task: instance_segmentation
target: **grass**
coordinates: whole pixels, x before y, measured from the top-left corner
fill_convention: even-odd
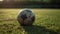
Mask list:
[[[17,16],[18,12],[20,9],[0,9],[0,34],[60,34],[60,9],[30,9],[35,13],[35,17],[36,17],[34,24],[33,22],[33,26],[19,26],[21,25],[17,22],[16,18],[17,20]]]

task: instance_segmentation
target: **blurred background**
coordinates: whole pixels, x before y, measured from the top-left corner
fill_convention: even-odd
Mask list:
[[[0,0],[0,8],[60,8],[60,0]]]
[[[60,34],[60,0],[0,0],[0,34]],[[35,23],[34,21],[33,26],[23,26],[25,27],[20,26],[19,22],[17,20],[18,12],[23,8],[29,8],[34,12],[35,16]],[[59,9],[58,10],[58,8],[59,8]]]

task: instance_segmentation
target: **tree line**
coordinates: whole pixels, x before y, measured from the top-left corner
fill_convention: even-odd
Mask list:
[[[16,7],[14,8],[26,7],[33,7],[33,8],[35,7],[38,8],[36,7],[41,8],[46,7],[49,8],[50,7],[55,8],[53,7],[59,8],[60,6],[60,0],[8,0],[10,1],[5,0],[1,2],[0,3],[0,8],[4,7],[11,8],[12,6],[12,8]]]

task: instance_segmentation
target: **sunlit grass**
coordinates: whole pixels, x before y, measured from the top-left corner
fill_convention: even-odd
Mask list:
[[[36,18],[34,23],[32,24],[35,26],[23,26],[25,27],[19,26],[19,23],[17,21],[17,16],[20,9],[0,9],[0,34],[4,34],[2,33],[9,34],[22,34],[24,30],[25,32],[23,33],[27,34],[41,34],[39,33],[44,34],[55,34],[60,33],[60,10],[58,9],[31,9],[35,14],[35,16]]]

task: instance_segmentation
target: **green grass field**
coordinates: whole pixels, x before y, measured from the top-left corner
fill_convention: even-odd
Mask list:
[[[20,26],[20,25],[17,21],[17,15],[20,9],[0,9],[0,34],[60,34],[60,9],[31,9],[35,14],[35,19],[36,17],[34,24],[33,22],[33,26]]]

